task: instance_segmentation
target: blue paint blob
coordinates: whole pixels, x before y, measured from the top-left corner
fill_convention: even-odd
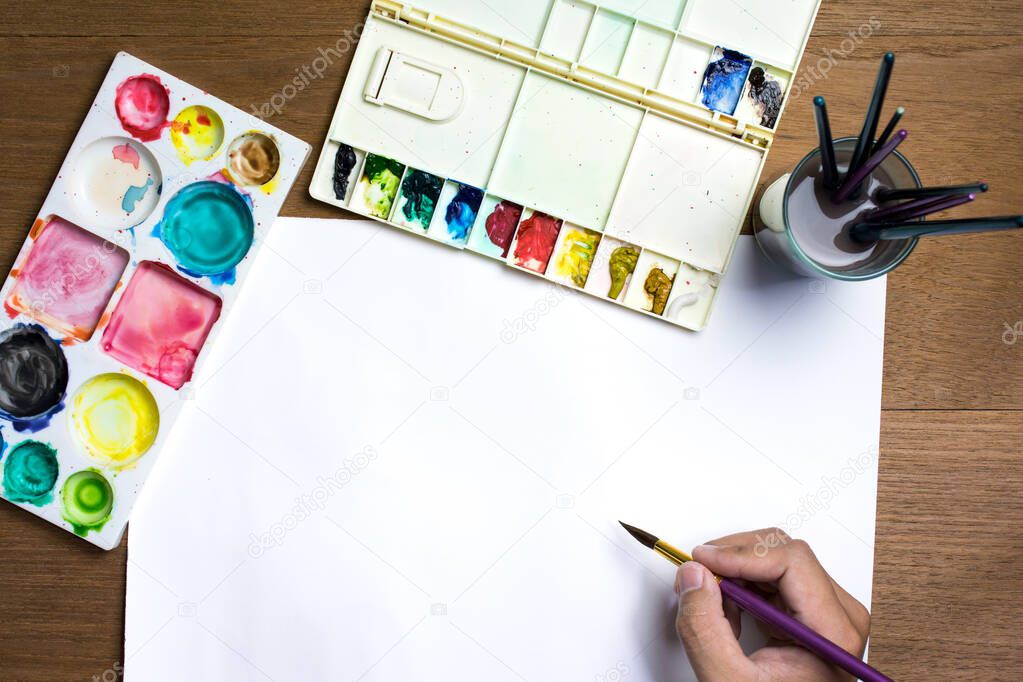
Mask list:
[[[134,212],[138,202],[143,199],[149,189],[153,184],[153,178],[148,178],[144,184],[140,186],[129,186],[124,195],[122,202],[122,210],[129,214]]]
[[[221,283],[234,282],[234,268],[244,259],[254,241],[254,222],[251,199],[243,195],[230,185],[214,181],[201,181],[184,187],[166,204],[163,220],[153,229],[153,235],[161,240],[174,255],[181,271],[196,277],[209,277],[212,281]]]
[[[737,107],[748,75],[752,65],[752,58],[736,51],[717,47],[714,52],[713,59],[706,68],[700,101],[708,108],[731,116]]]
[[[453,242],[465,242],[475,221],[483,199],[483,193],[480,189],[467,185],[461,185],[458,192],[448,205],[445,217],[449,236]]]

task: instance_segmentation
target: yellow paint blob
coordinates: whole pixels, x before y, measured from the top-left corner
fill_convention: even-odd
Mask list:
[[[182,161],[187,165],[197,161],[204,161],[212,159],[224,144],[225,128],[221,117],[211,108],[200,105],[193,105],[185,108],[176,116],[171,126],[171,140]]]
[[[70,416],[72,430],[88,456],[101,465],[122,468],[129,466],[142,457],[152,446],[157,436],[160,418],[158,406],[149,389],[140,381],[126,374],[109,373],[95,376],[80,387],[73,400]]]

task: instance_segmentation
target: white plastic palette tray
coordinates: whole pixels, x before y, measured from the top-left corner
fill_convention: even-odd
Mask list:
[[[601,4],[576,0],[523,0],[494,9],[490,4],[460,0],[418,0],[415,6],[387,0],[374,0],[310,187],[316,198],[427,237],[503,261],[512,266],[696,331],[707,325],[721,275],[726,271],[820,4],[819,0],[719,2],[715,0],[609,0]]]
[[[107,550],[119,544],[134,502],[169,435],[183,400],[190,399],[190,382],[236,298],[239,287],[310,150],[307,144],[126,53],[115,59],[0,293],[7,313],[0,328],[0,493],[9,501]]]

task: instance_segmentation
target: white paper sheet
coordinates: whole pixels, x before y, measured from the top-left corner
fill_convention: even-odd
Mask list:
[[[685,547],[731,532],[777,524],[810,541],[828,570],[859,599],[869,604],[872,574],[885,295],[884,280],[854,285],[789,278],[763,260],[751,238],[742,237],[709,329],[698,336],[541,281],[471,254],[459,254],[374,223],[283,219],[274,231],[184,413],[130,524],[125,657],[128,682],[172,680],[581,680],[694,680],[673,632],[673,567],[636,543],[616,525],[621,518]]]

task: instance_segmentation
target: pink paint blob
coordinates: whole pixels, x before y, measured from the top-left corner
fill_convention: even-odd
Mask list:
[[[195,362],[213,326],[221,314],[222,302],[218,297],[183,278],[166,265],[150,261],[140,263],[120,299],[102,336],[102,349],[120,362],[178,390],[191,378]]]
[[[122,145],[115,145],[112,150],[113,158],[126,164],[131,165],[137,170],[140,164],[140,156],[137,150],[130,144],[127,143]]]
[[[8,310],[16,310],[66,335],[85,342],[92,337],[129,261],[129,254],[123,249],[62,218],[54,216],[48,219],[36,235],[29,254],[5,303]]]
[[[169,92],[156,75],[143,74],[126,79],[116,88],[115,105],[117,115],[124,129],[139,140],[149,142],[157,140],[168,125],[167,119],[169,114]]]
[[[562,224],[560,220],[541,213],[535,213],[528,219],[523,221],[519,228],[514,255],[514,262],[518,266],[541,274],[545,273],[550,259],[555,248]]]

